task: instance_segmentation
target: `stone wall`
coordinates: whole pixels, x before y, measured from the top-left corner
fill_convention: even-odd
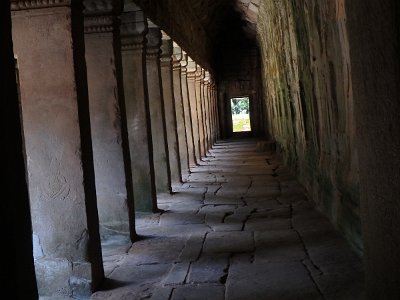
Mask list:
[[[357,148],[355,144],[355,128],[349,45],[348,40],[346,22],[345,0],[325,1],[312,0],[290,1],[273,1],[261,0],[257,27],[262,63],[262,72],[266,113],[265,125],[271,137],[275,139],[286,163],[291,167],[307,190],[309,195],[323,212],[328,215],[333,222],[343,233],[358,252],[362,252],[362,246],[359,204],[358,167]]]

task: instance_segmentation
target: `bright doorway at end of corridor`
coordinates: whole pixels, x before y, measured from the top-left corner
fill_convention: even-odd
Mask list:
[[[233,131],[234,133],[239,132],[251,132],[250,112],[250,102],[249,97],[234,97],[236,98],[231,98],[231,109],[232,119]]]

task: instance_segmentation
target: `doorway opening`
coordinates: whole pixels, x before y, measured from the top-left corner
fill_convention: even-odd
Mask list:
[[[234,97],[236,98],[231,98],[230,105],[231,103],[231,110],[233,130],[234,133],[241,132],[251,132],[250,109],[250,102],[249,97]]]

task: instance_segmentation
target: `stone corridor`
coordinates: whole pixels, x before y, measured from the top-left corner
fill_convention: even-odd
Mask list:
[[[203,159],[200,166],[193,168],[187,182],[176,188],[173,195],[159,196],[158,204],[161,213],[137,215],[136,226],[141,239],[133,244],[115,236],[103,243],[103,258],[105,267],[106,283],[101,290],[93,294],[91,299],[121,300],[126,299],[166,299],[180,300],[184,299],[215,300],[223,299],[252,300],[310,300],[314,299],[353,300],[363,299],[363,273],[361,260],[335,230],[327,218],[317,211],[306,197],[302,187],[274,153],[272,144],[253,139],[218,141]]]

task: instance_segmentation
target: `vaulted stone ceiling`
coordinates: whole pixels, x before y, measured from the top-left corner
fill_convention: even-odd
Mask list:
[[[135,3],[141,7],[152,20],[156,23],[187,51],[189,55],[204,67],[212,70],[216,69],[217,63],[222,56],[233,47],[240,47],[255,43],[255,25],[257,18],[257,10],[259,0],[150,0],[135,0]]]

